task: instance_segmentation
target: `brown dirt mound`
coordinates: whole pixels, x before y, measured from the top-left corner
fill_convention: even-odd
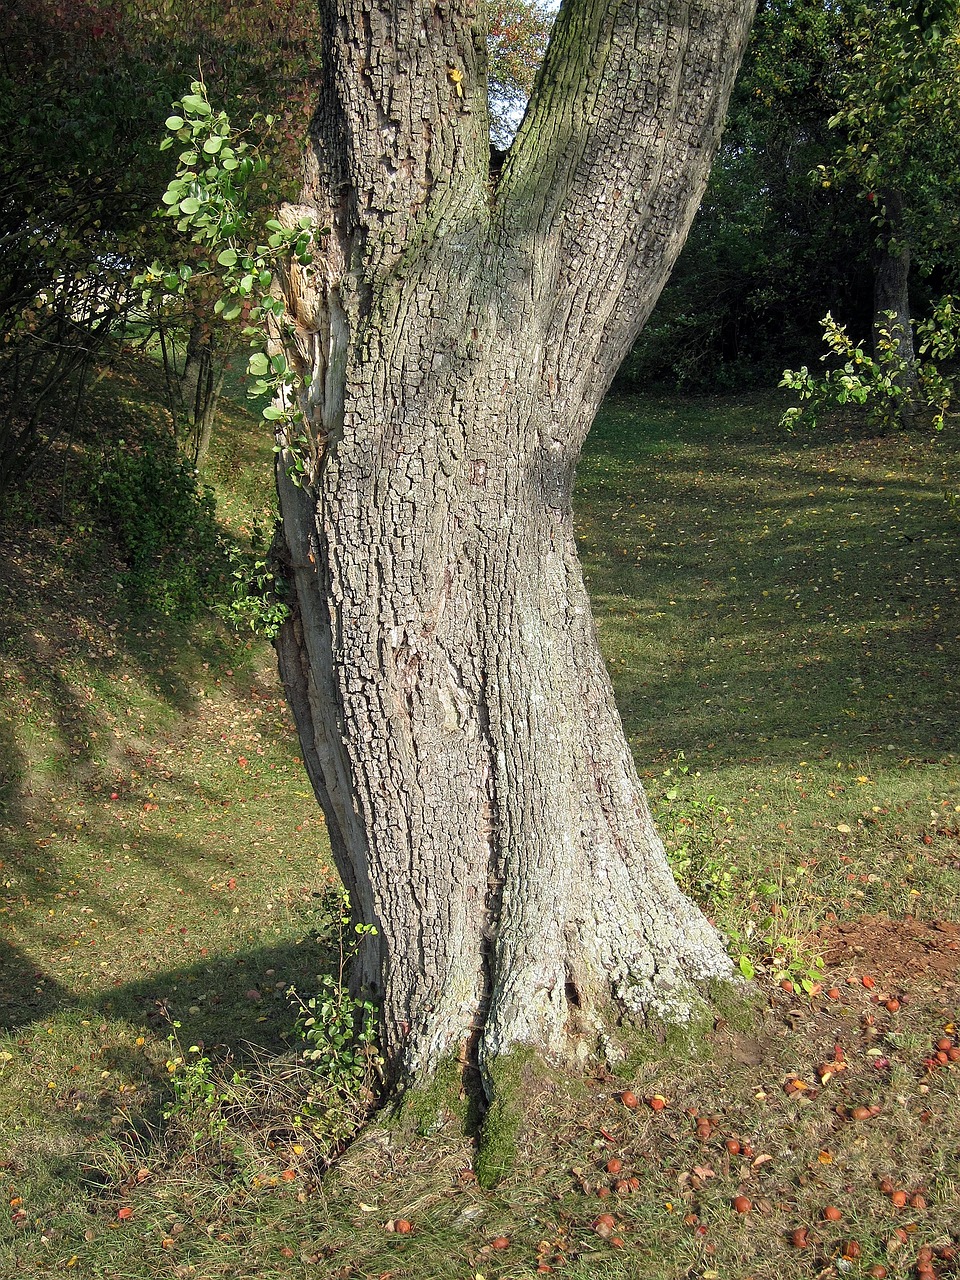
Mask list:
[[[867,972],[880,984],[891,987],[916,986],[956,986],[960,977],[960,923],[943,920],[925,922],[910,916],[895,920],[880,916],[865,916],[853,921],[828,922],[814,935],[827,969],[843,971],[858,978]]]

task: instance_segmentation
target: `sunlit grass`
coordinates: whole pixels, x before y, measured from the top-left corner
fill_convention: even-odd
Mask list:
[[[948,1240],[957,1223],[958,1069],[927,1074],[923,1059],[959,1014],[955,988],[924,993],[895,1015],[877,1007],[853,970],[837,1002],[781,996],[775,974],[811,975],[825,922],[908,916],[928,921],[957,919],[960,883],[958,519],[942,497],[958,467],[951,438],[868,438],[840,427],[783,438],[771,401],[619,401],[605,405],[579,471],[576,519],[599,631],[629,738],[677,872],[760,974],[774,1012],[726,1018],[693,1050],[655,1044],[626,1081],[642,1097],[664,1093],[668,1109],[627,1111],[616,1097],[624,1082],[602,1071],[533,1099],[518,1168],[498,1189],[482,1193],[471,1179],[472,1143],[453,1120],[425,1137],[372,1125],[330,1172],[281,1117],[250,1120],[238,1150],[164,1123],[171,1036],[235,1070],[265,1071],[264,1093],[280,1089],[294,1040],[288,985],[308,989],[327,962],[329,849],[267,646],[233,637],[209,619],[190,627],[129,612],[109,561],[56,528],[5,532],[3,651],[0,667],[0,924],[0,1185],[11,1211],[0,1230],[0,1275],[54,1271],[127,1280],[294,1276],[528,1280],[544,1265],[573,1280],[663,1280],[714,1273],[737,1280],[834,1274],[844,1239],[856,1235],[868,1263],[914,1264],[913,1240]],[[270,433],[234,399],[206,472],[230,528],[241,538],[272,520]],[[887,1253],[898,1218],[877,1182],[886,1172],[927,1196],[908,1251]],[[843,1043],[852,1069],[808,1106],[782,1090],[789,1073],[809,1074]],[[612,1155],[640,1182],[637,1190],[600,1197]],[[145,414],[155,391],[126,373],[116,391]],[[860,1127],[834,1107],[875,1100],[883,1115]],[[618,1249],[593,1228],[609,1208],[625,1243]],[[724,1143],[736,1135],[771,1161],[734,1159]],[[831,1235],[820,1223],[824,1203],[842,1203],[845,1222]],[[703,1143],[687,1110],[719,1117],[715,1136]],[[791,1250],[787,1233],[811,1224],[817,1247]],[[730,1200],[745,1188],[758,1208],[739,1218]],[[882,1077],[866,1054],[879,1042],[892,1065]],[[412,1221],[411,1235],[388,1230],[398,1218]]]

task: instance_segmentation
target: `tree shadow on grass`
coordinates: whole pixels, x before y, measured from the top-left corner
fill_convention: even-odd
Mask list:
[[[184,1035],[211,1048],[238,1052],[245,1042],[266,1052],[281,1051],[290,1044],[294,1013],[287,993],[291,987],[306,996],[316,990],[321,974],[336,972],[336,957],[330,941],[307,936],[302,940],[209,959],[169,969],[87,995],[78,994],[44,971],[20,948],[0,938],[0,1032],[20,1033],[37,1023],[67,1012],[87,1019],[118,1018],[159,1033],[179,1022]]]
[[[293,1051],[299,1041],[295,1030],[296,1010],[287,994],[291,986],[306,997],[316,991],[321,973],[338,974],[335,952],[322,939],[308,938],[299,943],[288,943],[174,968],[81,998],[41,971],[16,947],[0,944],[0,1029],[14,1035],[22,1045],[39,1026],[61,1020],[65,1027],[95,1027],[103,1041],[99,1056],[110,1082],[96,1095],[70,1087],[69,1076],[58,1080],[46,1124],[69,1143],[106,1137],[120,1112],[134,1128],[156,1126],[164,1101],[171,1096],[166,1072],[157,1062],[155,1045],[169,1039],[172,1057],[193,1047],[216,1063],[238,1070]],[[154,1050],[133,1048],[131,1032],[140,1030]],[[223,994],[214,1000],[203,994],[215,989]]]
[[[871,438],[848,424],[831,423],[805,436],[789,437],[776,426],[776,410],[765,398],[754,405],[613,400],[604,407],[584,452],[580,475],[579,536],[597,624],[628,736],[637,745],[641,764],[652,756],[775,761],[818,749],[855,756],[878,749],[916,757],[940,757],[959,748],[960,686],[956,666],[956,637],[960,633],[959,526],[936,484],[936,472],[916,438]],[[939,442],[944,466],[956,464],[951,451]]]

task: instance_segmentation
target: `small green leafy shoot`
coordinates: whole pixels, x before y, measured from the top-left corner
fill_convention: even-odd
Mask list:
[[[238,321],[250,346],[248,395],[253,398],[269,395],[270,399],[261,416],[273,425],[277,438],[276,451],[285,455],[288,475],[297,486],[312,480],[314,459],[298,400],[307,380],[288,362],[280,339],[291,323],[276,285],[278,272],[295,264],[304,271],[311,269],[318,232],[311,217],[303,214],[291,228],[274,217],[259,227],[246,198],[252,180],[262,177],[267,163],[256,146],[236,134],[226,113],[212,108],[202,78],[191,82],[190,92],[173,105],[173,113],[164,121],[169,134],[160,143],[161,150],[180,145],[176,172],[162,197],[161,215],[174,219],[186,245],[194,246],[184,256],[192,259],[171,267],[155,261],[137,280],[146,303],[182,295],[201,284],[218,290],[213,312],[224,321]],[[265,129],[273,127],[274,116],[259,117]]]

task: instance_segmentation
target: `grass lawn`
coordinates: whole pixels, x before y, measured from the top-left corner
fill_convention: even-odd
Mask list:
[[[604,406],[578,474],[578,531],[599,632],[630,739],[679,878],[730,938],[731,952],[754,979],[745,1003],[720,1007],[697,1038],[650,1036],[624,1071],[534,1082],[516,1171],[492,1191],[477,1187],[462,1118],[448,1100],[369,1123],[343,1148],[359,1108],[304,1104],[310,1077],[300,1060],[288,987],[310,994],[337,963],[328,839],[304,775],[269,648],[206,619],[188,626],[129,609],[108,540],[85,522],[22,517],[0,529],[0,1100],[0,1276],[56,1272],[99,1278],[325,1277],[520,1280],[552,1273],[575,1280],[773,1280],[816,1276],[921,1275],[960,1275],[960,985],[960,594],[960,515],[946,503],[960,470],[952,435],[868,437],[853,423],[785,437],[773,400],[612,399]],[[269,520],[270,441],[238,405],[209,465],[221,512],[236,534]],[[151,381],[131,367],[102,394],[150,413]]]

